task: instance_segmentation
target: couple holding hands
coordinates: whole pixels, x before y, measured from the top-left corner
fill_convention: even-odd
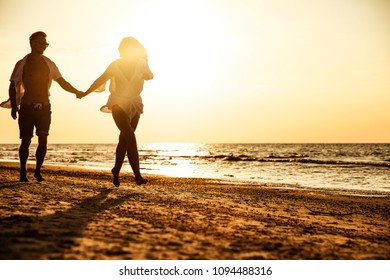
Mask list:
[[[30,36],[31,53],[27,55],[16,64],[10,79],[9,99],[0,105],[5,108],[11,108],[11,115],[13,119],[18,119],[21,143],[19,148],[20,170],[20,182],[28,182],[26,165],[29,154],[29,149],[35,126],[38,139],[38,146],[35,154],[36,158],[36,165],[34,176],[37,181],[43,181],[41,170],[47,150],[47,141],[51,120],[51,106],[49,100],[51,81],[55,81],[66,91],[76,94],[77,98],[82,98],[94,91],[104,91],[106,83],[110,80],[109,90],[110,94],[106,105],[102,107],[101,111],[111,113],[116,124],[120,131],[119,139],[116,149],[116,156],[115,165],[111,171],[113,176],[113,185],[120,187],[119,175],[126,153],[134,174],[136,185],[146,184],[147,180],[143,178],[140,172],[139,159],[135,132],[140,116],[143,112],[143,103],[140,95],[143,89],[144,81],[153,79],[153,74],[149,68],[146,49],[133,37],[127,37],[122,40],[119,47],[120,58],[111,63],[100,77],[95,80],[87,91],[83,92],[76,89],[63,78],[54,62],[42,54],[48,46],[45,32],[39,31]]]

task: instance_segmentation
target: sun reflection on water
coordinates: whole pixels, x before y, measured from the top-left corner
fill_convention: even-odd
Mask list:
[[[152,143],[150,144],[145,144],[140,147],[140,157],[144,156],[143,163],[141,167],[144,172],[164,175],[176,177],[194,177],[199,174],[199,164],[194,164],[194,158],[202,157],[208,154],[207,149],[204,149],[204,145],[197,143]],[[155,168],[155,160],[160,162],[158,169]],[[149,155],[153,150],[153,156]]]

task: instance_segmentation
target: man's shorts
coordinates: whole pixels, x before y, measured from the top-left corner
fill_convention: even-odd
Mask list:
[[[19,125],[20,135],[20,139],[31,139],[33,136],[34,126],[36,129],[36,136],[43,135],[49,135],[49,131],[51,122],[51,106],[49,102],[41,103],[30,103],[22,102],[20,108],[18,121]]]

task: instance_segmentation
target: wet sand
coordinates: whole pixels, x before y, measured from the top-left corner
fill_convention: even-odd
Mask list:
[[[163,260],[182,259],[186,260],[271,259],[281,260],[304,259],[390,259],[390,197],[367,197],[331,194],[321,190],[311,191],[287,189],[278,184],[250,185],[237,185],[215,180],[176,178],[153,175],[144,176],[150,181],[147,185],[136,186],[130,173],[121,176],[121,187],[113,187],[110,172],[46,166],[42,173],[46,180],[38,184],[33,177],[32,166],[29,171],[29,183],[18,183],[18,166],[14,163],[0,163],[0,259],[23,260],[40,259],[120,259]]]

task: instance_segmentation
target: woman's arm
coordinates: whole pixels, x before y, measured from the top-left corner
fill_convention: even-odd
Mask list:
[[[145,80],[150,80],[154,78],[154,76],[146,60],[141,60],[142,77]]]
[[[98,89],[103,85],[105,85],[105,84],[109,78],[107,74],[106,75],[106,71],[105,73],[95,80],[89,88],[85,93],[86,94],[88,94]]]
[[[84,96],[85,96],[94,91],[104,91],[105,86],[106,82],[110,79],[110,65],[103,74],[94,81],[91,85],[87,91],[85,91]]]

